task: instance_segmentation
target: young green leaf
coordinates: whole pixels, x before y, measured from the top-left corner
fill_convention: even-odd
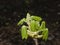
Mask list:
[[[43,37],[44,38],[42,39],[46,41],[48,37],[48,29],[47,28],[42,32]]]
[[[36,31],[35,25],[36,23],[33,19],[30,24],[30,27],[31,31]]]
[[[37,21],[35,21],[35,27],[36,31],[38,31],[40,26],[39,22]]]
[[[28,18],[30,18],[30,14],[28,12],[26,18],[30,19]]]
[[[42,21],[40,28],[41,29],[45,29],[46,28],[45,25],[45,21]]]
[[[45,38],[45,42],[48,38],[48,28],[46,28]]]
[[[31,14],[27,13],[26,20],[29,25],[30,22],[30,15]]]
[[[27,39],[28,38],[27,29],[27,28],[24,24],[21,29],[21,33],[22,39]]]
[[[35,16],[31,16],[31,19],[34,20],[39,21],[39,22],[43,19],[41,17]]]
[[[24,18],[20,20],[17,25],[21,25],[27,20]]]

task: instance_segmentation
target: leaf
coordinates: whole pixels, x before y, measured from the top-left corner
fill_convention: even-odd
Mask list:
[[[30,14],[28,12],[26,18],[30,18]]]
[[[27,19],[24,18],[20,20],[17,25],[22,25],[25,21]]]
[[[48,38],[48,29],[46,29],[45,38],[45,42]]]
[[[31,31],[36,31],[35,25],[36,23],[33,19],[30,24],[30,27]]]
[[[31,19],[34,20],[39,21],[39,22],[43,19],[41,17],[35,16],[31,16]]]
[[[40,28],[41,29],[45,29],[46,28],[45,25],[45,21],[42,21]]]
[[[46,41],[48,37],[48,29],[47,28],[42,32],[43,37],[44,38],[42,39]]]
[[[40,26],[39,22],[37,21],[35,21],[35,27],[36,31],[38,31]]]
[[[30,19],[30,15],[31,14],[27,13],[26,19],[27,23]]]
[[[30,19],[30,14],[28,12],[26,18],[26,22],[29,26],[30,22],[31,18]]]
[[[27,28],[24,24],[21,29],[21,33],[22,39],[27,39],[28,38],[27,29]]]

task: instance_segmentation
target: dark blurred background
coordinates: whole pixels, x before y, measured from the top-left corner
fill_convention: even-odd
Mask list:
[[[40,41],[42,40],[38,39],[39,45],[60,45],[60,28],[59,30],[60,26],[60,21],[59,23],[60,19],[60,0],[55,0],[57,1],[53,0],[0,0],[0,45],[34,45],[34,42],[30,37],[26,40],[22,40],[20,35],[19,32],[19,27],[17,25],[18,21],[24,17],[25,17],[28,11],[30,14],[39,16],[43,18],[43,20],[47,21],[46,22],[46,26],[48,27],[49,31],[49,36],[47,41],[46,42],[44,41]]]

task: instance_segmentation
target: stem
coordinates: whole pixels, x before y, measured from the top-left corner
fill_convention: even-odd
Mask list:
[[[35,45],[38,45],[38,40],[35,38],[33,38],[33,39],[35,43]]]

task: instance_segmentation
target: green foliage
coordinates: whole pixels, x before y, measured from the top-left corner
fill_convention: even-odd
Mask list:
[[[30,16],[30,14],[28,12],[26,18],[24,18],[19,21],[17,25],[22,25],[23,23],[27,23],[28,26],[24,25],[21,27],[21,36],[22,36],[22,39],[27,39],[28,38],[28,36],[31,36],[32,38],[42,38],[43,40],[47,40],[48,37],[48,28],[46,28],[46,26],[45,26],[46,24],[45,24],[45,21],[42,21],[42,18],[37,16]],[[42,22],[41,21],[42,21]],[[41,24],[40,24],[41,23]]]
[[[27,28],[24,24],[21,29],[22,40],[23,39],[25,38],[26,40],[28,38],[27,29]]]
[[[48,28],[44,29],[42,33],[43,37],[42,36],[43,41],[44,39],[47,40],[48,36],[48,29],[46,29]]]
[[[41,17],[35,16],[31,16],[32,21],[33,20],[40,21],[43,19]]]
[[[36,23],[33,19],[30,24],[30,30],[32,31],[36,31],[35,24],[36,26]]]
[[[21,25],[25,22],[25,18],[24,18],[20,20],[17,25]]]
[[[36,21],[32,20],[30,23],[30,28],[32,32],[34,32],[38,31],[40,26],[38,21]]]
[[[45,21],[42,21],[40,28],[43,29],[45,29],[46,28],[45,23]]]

